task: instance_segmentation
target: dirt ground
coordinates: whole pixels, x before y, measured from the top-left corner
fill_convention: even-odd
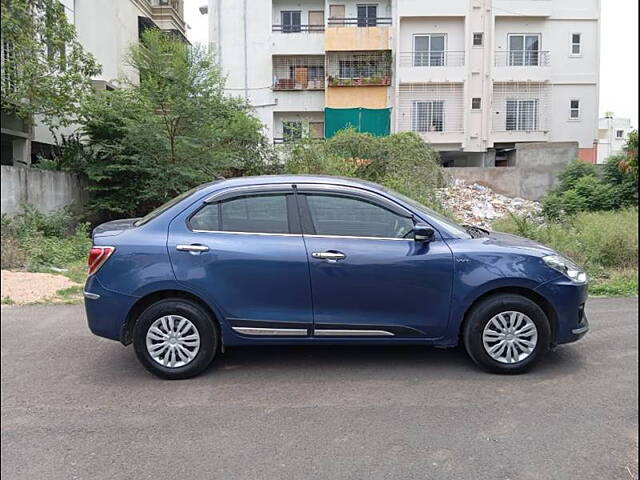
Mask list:
[[[43,273],[19,272],[1,270],[1,296],[3,303],[9,303],[22,304],[38,302],[54,299],[57,291],[78,285],[62,275]]]

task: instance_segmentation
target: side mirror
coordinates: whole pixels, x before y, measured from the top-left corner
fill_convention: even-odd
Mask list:
[[[428,242],[432,241],[435,235],[434,229],[429,226],[425,224],[415,224],[413,231],[414,236],[414,240],[418,242]]]

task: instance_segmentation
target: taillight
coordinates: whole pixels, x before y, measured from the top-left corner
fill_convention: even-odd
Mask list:
[[[115,247],[107,246],[93,246],[90,251],[88,257],[88,276],[95,274],[99,269],[113,253],[115,251]]]

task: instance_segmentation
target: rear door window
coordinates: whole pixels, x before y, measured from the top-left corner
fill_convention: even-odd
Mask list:
[[[288,220],[286,194],[269,194],[267,195],[254,195],[242,196],[223,201],[205,205],[190,218],[190,225],[193,230],[208,231],[220,231],[244,233],[289,233],[289,224]]]

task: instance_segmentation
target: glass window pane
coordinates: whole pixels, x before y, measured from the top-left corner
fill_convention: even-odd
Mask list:
[[[190,218],[190,225],[192,229],[197,230],[217,231],[220,229],[219,224],[218,203],[206,205],[202,208],[194,215]]]
[[[572,43],[580,43],[581,39],[581,35],[579,34],[572,34]]]
[[[440,52],[445,50],[445,36],[443,35],[432,35],[431,38],[431,50]]]
[[[509,49],[512,50],[523,50],[524,48],[524,40],[523,36],[519,35],[513,35],[509,37]]]
[[[516,123],[517,107],[517,101],[513,100],[507,100],[506,105],[506,130],[516,130],[517,122]]]
[[[411,232],[413,228],[413,223],[412,219],[400,216],[386,209],[363,200],[349,197],[317,194],[309,194],[307,198],[316,234],[325,235],[395,238],[411,238]]]
[[[571,100],[570,104],[572,109],[576,109],[579,108],[579,100]]]
[[[221,203],[222,216],[221,221],[221,231],[268,233],[289,233],[285,195],[257,195],[235,198]]]
[[[572,47],[572,54],[577,55],[581,53],[580,51],[581,47],[580,44],[573,44]]]

